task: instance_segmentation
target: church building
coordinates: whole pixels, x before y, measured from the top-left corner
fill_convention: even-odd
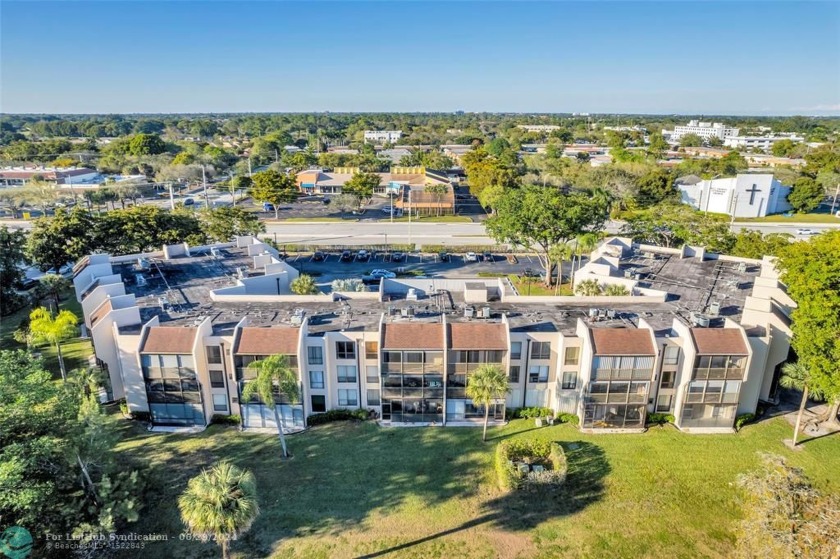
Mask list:
[[[704,212],[721,213],[736,217],[753,218],[789,211],[792,207],[786,200],[791,188],[784,185],[770,174],[739,174],[735,177],[707,180],[703,180],[698,177],[685,177],[676,181],[676,185],[680,192],[682,201]]]

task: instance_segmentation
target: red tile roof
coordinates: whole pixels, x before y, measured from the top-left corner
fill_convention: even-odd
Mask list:
[[[591,328],[595,355],[655,355],[656,351],[649,331],[644,329],[630,328]]]
[[[740,330],[729,328],[692,328],[691,333],[699,355],[740,355],[747,356],[749,353]]]
[[[384,349],[435,349],[440,350],[444,349],[444,334],[442,324],[431,323],[419,324],[388,324],[384,325]]]
[[[172,327],[157,326],[150,327],[142,348],[140,353],[157,354],[192,354],[197,329],[193,327]]]
[[[288,355],[297,355],[300,330],[295,328],[273,326],[275,327],[243,327],[237,346],[234,351],[235,354],[248,355],[273,355],[277,354]]]
[[[491,324],[469,323],[453,323],[448,326],[449,332],[450,348],[458,350],[481,349],[506,350],[508,346],[506,331],[506,327],[500,323]]]

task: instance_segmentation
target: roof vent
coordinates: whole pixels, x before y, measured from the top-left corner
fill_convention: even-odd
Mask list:
[[[708,317],[702,314],[698,313],[691,313],[691,321],[694,326],[702,328],[705,328],[709,326],[710,321]]]
[[[709,314],[712,316],[719,316],[720,312],[720,302],[715,301],[710,304],[709,309]]]
[[[747,264],[744,262],[739,262],[738,267],[738,271],[741,273],[746,273],[747,269]]]

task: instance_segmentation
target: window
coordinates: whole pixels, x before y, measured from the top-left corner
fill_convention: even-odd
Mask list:
[[[218,346],[206,346],[207,362],[211,364],[218,364],[222,363],[222,357],[221,348]]]
[[[550,359],[550,342],[533,342],[531,348],[531,359]]]
[[[380,405],[380,390],[368,389],[367,392],[367,405]]]
[[[580,356],[580,347],[565,347],[564,361],[564,365],[578,365]]]
[[[490,350],[485,352],[485,363],[501,363],[504,358],[504,351],[498,350]]]
[[[315,389],[324,389],[324,376],[323,371],[309,371],[310,388]]]
[[[355,359],[356,354],[355,349],[355,342],[340,342],[336,342],[336,353],[338,359]]]
[[[665,346],[664,352],[663,361],[665,365],[674,365],[678,364],[680,348],[677,346]]]
[[[522,342],[511,342],[511,360],[517,360],[521,359]]]
[[[322,395],[311,395],[311,406],[312,412],[326,412],[326,397]]]
[[[532,365],[529,369],[529,382],[535,383],[540,382],[547,382],[548,380],[549,366]]]
[[[577,371],[565,371],[563,374],[561,389],[576,389]]]
[[[509,373],[509,382],[518,383],[520,378],[520,366],[511,366]]]
[[[338,402],[340,406],[358,406],[357,391],[353,389],[338,389]]]
[[[366,366],[366,382],[369,384],[379,384],[379,376],[378,367],[374,365],[372,366],[368,365],[370,366]]]
[[[323,365],[323,354],[322,347],[318,346],[308,346],[307,349],[308,360],[308,364],[313,365]]]
[[[350,383],[351,382],[356,382],[356,366],[337,366],[338,376],[338,382]]]
[[[225,384],[224,379],[224,372],[215,370],[210,370],[209,373],[212,388],[224,388]]]
[[[674,388],[675,384],[676,371],[663,371],[660,386],[661,389],[670,389]]]
[[[227,402],[225,394],[213,394],[213,403],[214,411],[227,411]]]
[[[424,355],[423,352],[405,352],[404,357],[404,362],[409,363],[423,363],[423,359]]]
[[[378,359],[378,342],[374,341],[366,341],[365,344],[365,359]]]

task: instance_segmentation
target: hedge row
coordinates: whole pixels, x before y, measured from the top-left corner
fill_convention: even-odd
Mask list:
[[[336,408],[323,413],[318,413],[310,415],[307,419],[308,426],[314,426],[328,423],[336,421],[351,420],[367,420],[370,416],[370,412],[365,409],[352,409]]]
[[[648,424],[659,425],[663,425],[667,423],[673,424],[675,422],[675,418],[672,414],[658,413],[651,413],[647,415],[646,422]]]
[[[237,415],[214,414],[211,418],[211,424],[224,425],[239,425],[241,422],[241,417]]]
[[[539,440],[506,440],[499,444],[496,451],[495,465],[500,487],[505,490],[532,488],[559,487],[565,482],[567,471],[567,461],[562,448],[558,443]],[[516,466],[516,462],[543,461],[548,462],[551,468],[540,472],[531,471],[524,473]]]

